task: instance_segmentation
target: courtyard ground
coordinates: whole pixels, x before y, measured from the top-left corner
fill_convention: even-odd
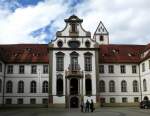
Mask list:
[[[82,113],[81,114],[80,109],[69,109],[71,110],[65,109],[60,109],[52,108],[54,109],[46,108],[34,108],[26,109],[28,108],[24,109],[23,108],[15,109],[0,109],[0,116],[150,116],[150,109],[143,109],[131,107],[124,107],[120,108],[116,107],[114,108],[110,107],[106,107],[104,108],[100,108],[95,110],[95,112],[91,113]]]

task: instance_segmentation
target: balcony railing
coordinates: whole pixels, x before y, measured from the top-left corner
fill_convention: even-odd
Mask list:
[[[79,92],[77,91],[70,91],[70,95],[79,95]]]
[[[80,71],[81,68],[80,68],[79,64],[74,65],[70,64],[68,68],[68,70],[66,70],[66,76],[70,76],[77,75],[82,76],[83,75],[83,71]]]

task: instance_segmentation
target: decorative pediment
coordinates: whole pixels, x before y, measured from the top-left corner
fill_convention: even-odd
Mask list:
[[[107,36],[108,32],[107,30],[101,21],[100,22],[95,32],[95,34],[103,34],[101,35],[105,34],[104,35],[106,34]]]

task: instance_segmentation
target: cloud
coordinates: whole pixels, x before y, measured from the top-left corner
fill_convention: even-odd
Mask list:
[[[150,30],[150,18],[149,13],[150,9],[149,4],[150,6],[150,1],[148,0],[122,0],[110,0],[112,1],[106,0],[90,0],[90,1],[85,4],[86,5],[82,4],[78,5],[77,10],[78,8],[78,13],[84,20],[83,24],[86,29],[91,31],[93,33],[95,30],[100,20],[102,21],[108,30],[110,34],[110,43],[132,44],[146,44],[150,42],[150,34],[149,36]]]
[[[4,1],[6,0],[1,0],[0,5],[0,44],[17,43],[48,43],[51,39],[55,39],[55,35],[56,31],[63,29],[65,25],[64,18],[67,18],[74,13],[83,19],[83,27],[87,30],[92,32],[93,34],[97,27],[100,20],[102,21],[109,32],[110,36],[110,43],[129,44],[145,44],[150,43],[150,18],[149,14],[150,8],[149,9],[150,1],[148,0],[91,0],[40,0],[33,5],[29,4],[24,6],[24,5],[14,0],[10,3]]]
[[[44,27],[49,24],[52,20],[59,18],[67,10],[65,4],[63,6],[60,4],[53,3],[49,1],[45,1],[47,2],[40,2],[35,6],[22,7],[18,8],[13,12],[7,9],[0,10],[1,15],[0,22],[0,42],[1,44],[16,43],[43,43],[47,42],[43,39],[45,39],[45,33],[42,33],[41,35],[34,37],[30,34],[32,32],[39,29],[40,28]],[[52,39],[51,37],[50,39]]]

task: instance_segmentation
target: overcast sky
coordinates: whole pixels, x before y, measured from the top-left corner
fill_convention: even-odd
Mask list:
[[[64,29],[65,24],[64,19],[69,17],[70,15],[74,14],[83,19],[83,24],[84,29],[91,32],[92,36],[98,25],[101,20],[107,29],[109,33],[110,43],[115,44],[146,44],[150,43],[150,0],[0,0],[0,44],[5,44],[28,43],[47,43],[54,39],[55,39],[55,35],[56,31]]]

